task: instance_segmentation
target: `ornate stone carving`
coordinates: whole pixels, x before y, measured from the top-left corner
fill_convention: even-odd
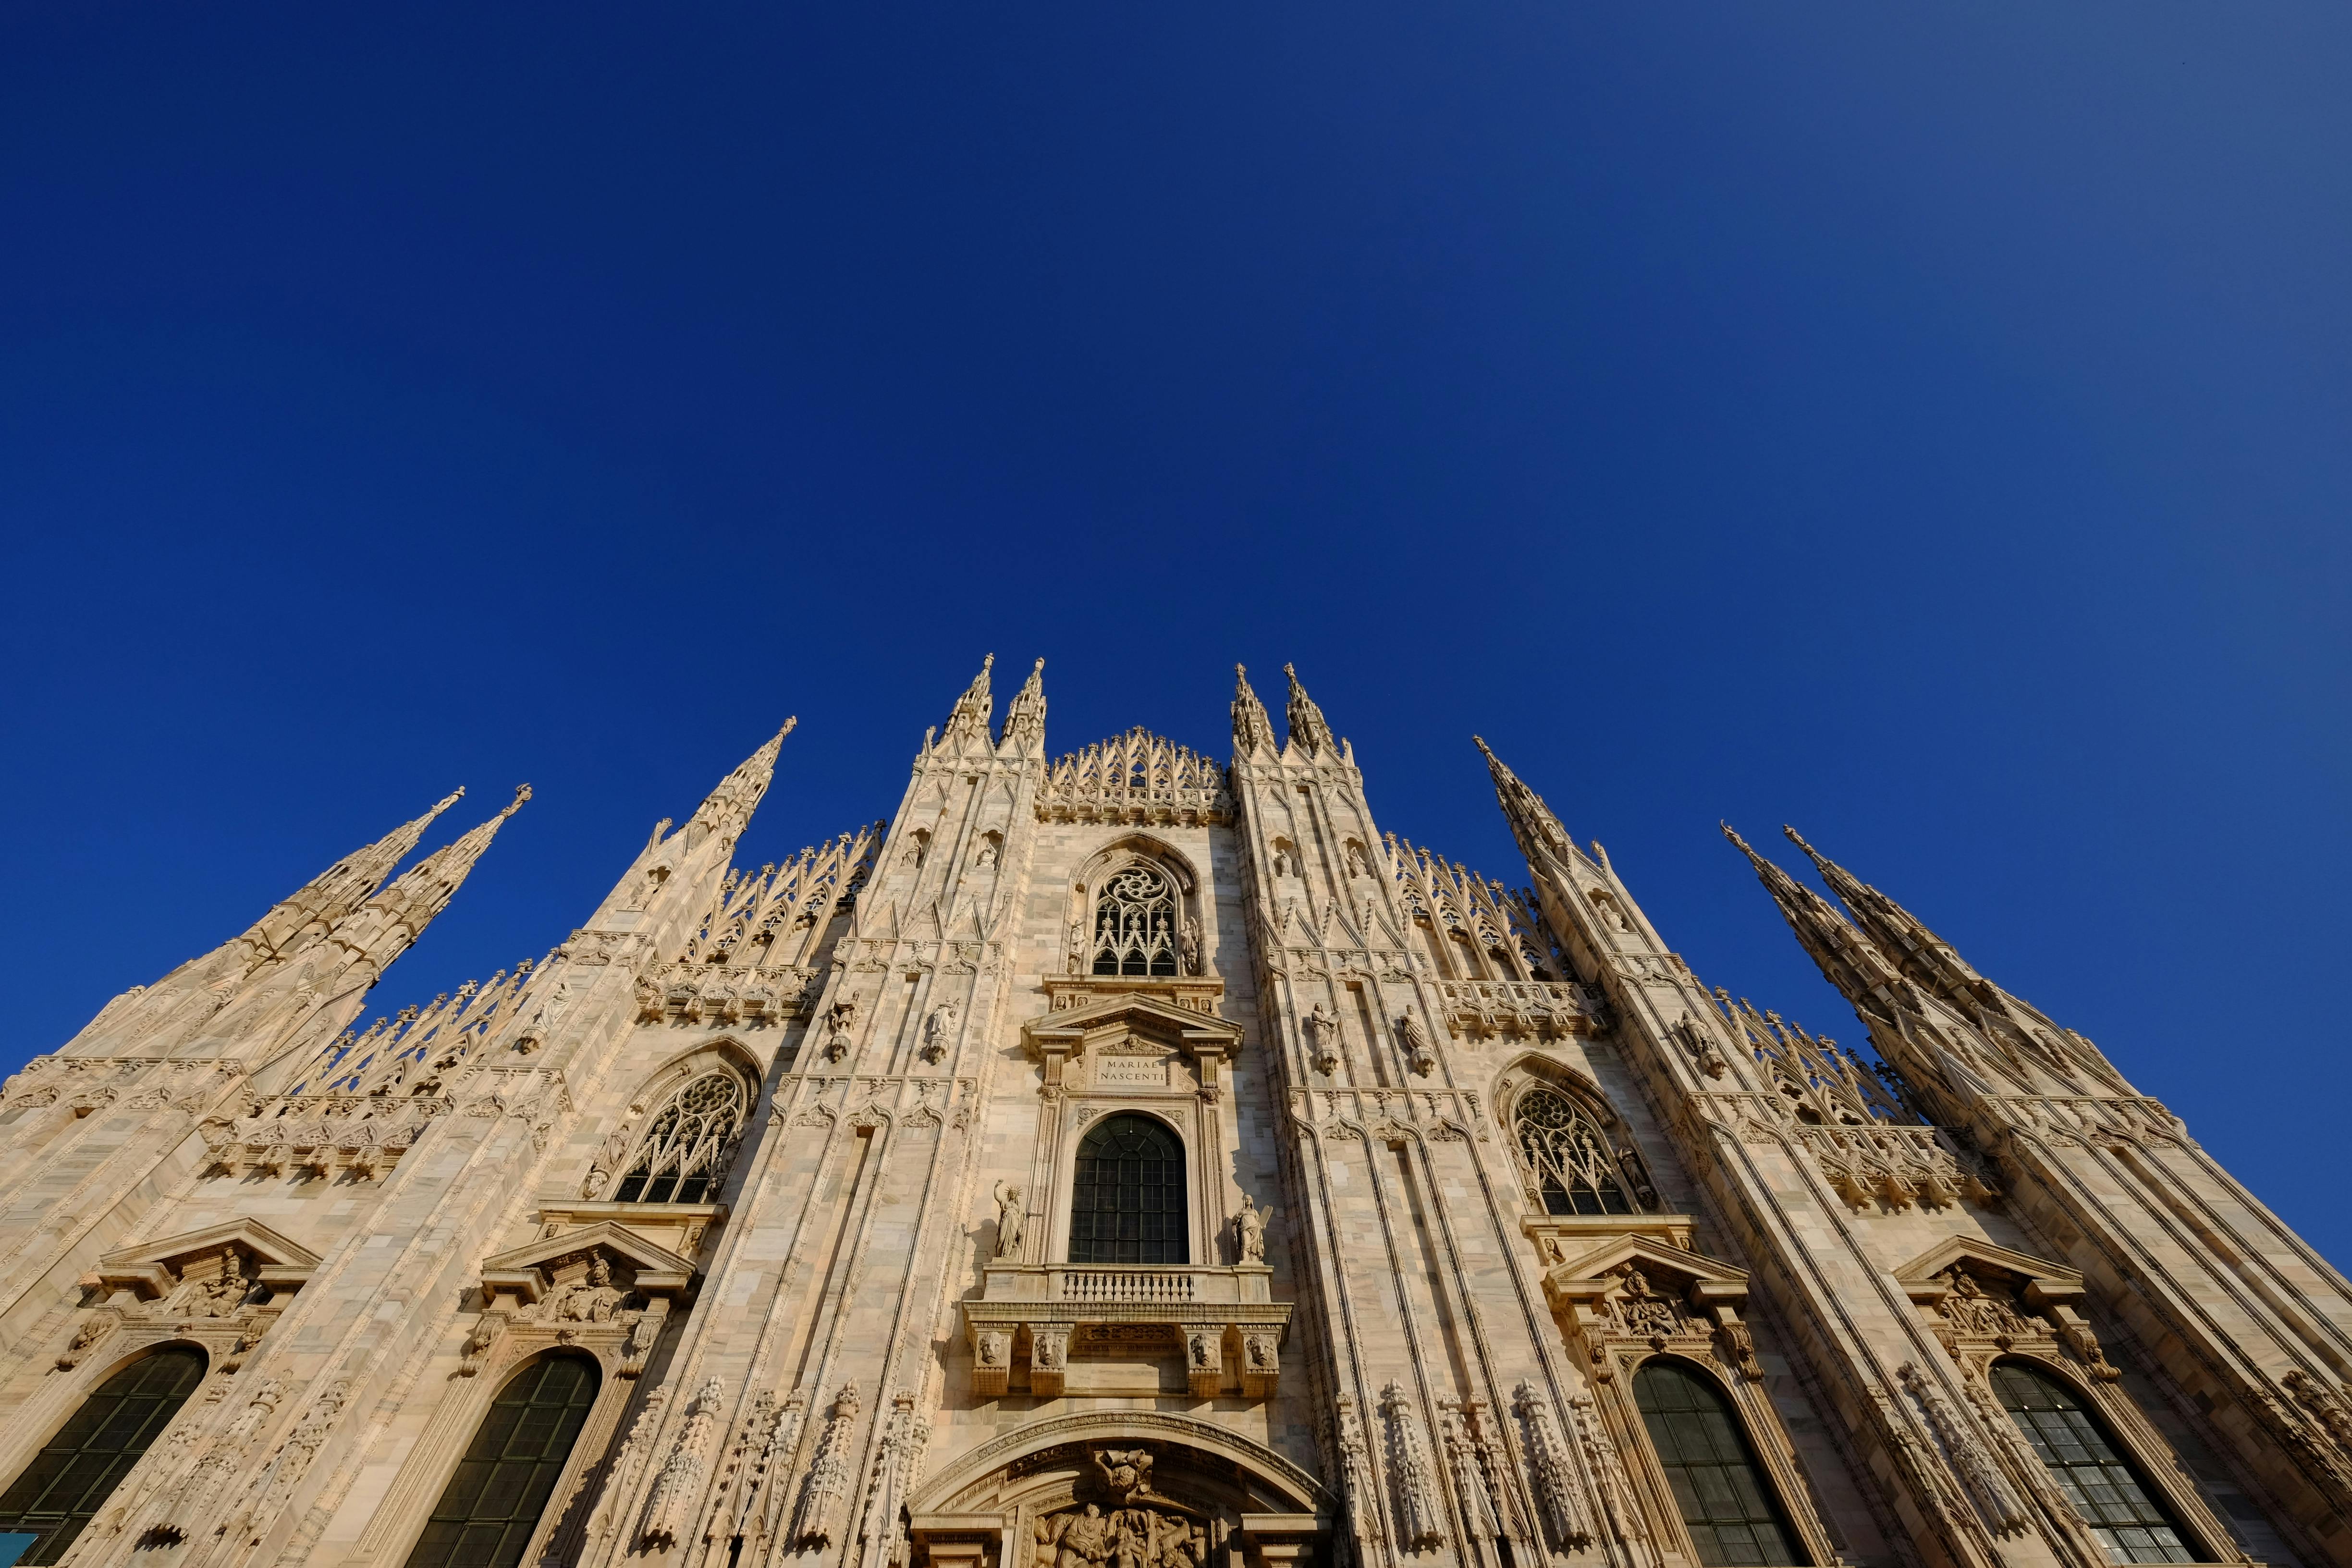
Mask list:
[[[1915,1363],[1906,1363],[1898,1370],[1898,1380],[1926,1416],[1928,1426],[1980,1519],[1998,1536],[2023,1534],[2031,1526],[2026,1506],[1969,1423],[1961,1417],[1933,1382]]]
[[[845,1384],[835,1399],[801,1494],[787,1537],[793,1546],[803,1549],[827,1547],[841,1531],[852,1479],[854,1426],[861,1408],[855,1383]]]
[[[943,1059],[951,1038],[959,1010],[956,1003],[950,1001],[934,1007],[924,1019],[921,1054],[924,1060],[935,1063]]]
[[[1426,1447],[1414,1407],[1400,1384],[1392,1382],[1382,1390],[1381,1408],[1387,1425],[1390,1491],[1397,1510],[1400,1541],[1411,1551],[1421,1551],[1443,1546],[1447,1535],[1444,1511],[1434,1491]]]
[[[689,1529],[700,1497],[706,1449],[718,1422],[719,1406],[725,1397],[725,1384],[715,1375],[705,1382],[696,1394],[670,1452],[656,1478],[646,1505],[639,1542],[648,1550],[666,1551],[676,1545]]]
[[[1570,1401],[1579,1441],[1601,1502],[1601,1510],[1612,1538],[1628,1545],[1648,1540],[1648,1530],[1635,1503],[1621,1456],[1591,1399],[1580,1394]]]
[[[1303,1020],[1310,1060],[1316,1071],[1328,1075],[1336,1071],[1339,1064],[1338,1017],[1327,1004],[1318,1002]]]
[[[1514,1391],[1513,1410],[1521,1426],[1524,1445],[1530,1460],[1537,1498],[1556,1550],[1582,1551],[1591,1544],[1593,1531],[1581,1487],[1577,1478],[1574,1465],[1554,1423],[1550,1403],[1530,1383],[1522,1381]]]
[[[1270,1208],[1260,1210],[1246,1197],[1234,1220],[1238,1261],[1248,1263],[1264,1262],[1265,1256],[1266,1222],[1272,1212]]]
[[[998,1259],[1010,1259],[1018,1256],[1025,1231],[1025,1194],[1019,1185],[1000,1181],[995,1187],[993,1194],[997,1209],[996,1242],[994,1255]]]

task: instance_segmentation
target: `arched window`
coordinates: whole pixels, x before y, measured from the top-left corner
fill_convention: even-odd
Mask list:
[[[1991,1368],[1991,1382],[1998,1398],[2064,1495],[2116,1563],[2197,1562],[2177,1521],[2112,1440],[2103,1423],[2069,1387],[2054,1377],[2018,1362],[2000,1362]]]
[[[1068,1258],[1071,1263],[1170,1265],[1190,1262],[1182,1144],[1164,1124],[1145,1115],[1128,1113],[1109,1116],[1084,1135],[1076,1159]]]
[[[1701,1563],[1714,1568],[1730,1565],[1789,1565],[1807,1563],[1724,1393],[1703,1373],[1669,1359],[1653,1359],[1635,1373],[1633,1391],[1652,1446],[1661,1464]]]
[[[29,1535],[34,1540],[14,1562],[28,1564],[55,1563],[100,1509],[119,1482],[160,1434],[205,1376],[206,1357],[192,1346],[169,1346],[149,1353],[115,1373],[89,1397],[0,1498],[0,1551]]]
[[[1108,876],[1096,901],[1091,970],[1096,975],[1173,976],[1179,973],[1177,942],[1179,923],[1172,881],[1156,867],[1137,861]]]
[[[1606,1141],[1591,1118],[1562,1093],[1538,1086],[1520,1097],[1514,1110],[1514,1131],[1528,1177],[1548,1215],[1635,1213],[1622,1173]]]
[[[436,1504],[405,1568],[514,1568],[520,1562],[595,1398],[601,1376],[595,1363],[583,1355],[557,1352],[527,1365],[502,1387]]]
[[[731,1069],[717,1068],[694,1077],[669,1097],[646,1128],[614,1198],[619,1202],[700,1203],[715,1193],[723,1179],[746,1111],[747,1096],[742,1078]]]

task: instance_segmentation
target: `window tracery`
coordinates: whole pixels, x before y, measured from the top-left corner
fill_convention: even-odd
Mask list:
[[[1594,1120],[1563,1092],[1538,1085],[1522,1094],[1512,1110],[1513,1134],[1531,1193],[1549,1215],[1630,1214],[1640,1210],[1635,1199],[1649,1184],[1626,1170]]]
[[[1096,975],[1175,976],[1180,973],[1179,950],[1181,929],[1174,883],[1160,868],[1139,859],[1105,877],[1096,898],[1089,971]]]
[[[748,1097],[742,1078],[730,1068],[718,1068],[698,1074],[678,1088],[656,1113],[639,1140],[614,1196],[616,1202],[696,1203],[709,1201],[725,1180],[748,1110]]]

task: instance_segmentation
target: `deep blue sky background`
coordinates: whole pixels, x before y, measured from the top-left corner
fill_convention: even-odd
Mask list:
[[[1849,1040],[1861,1035],[1714,826],[1727,816],[1762,844],[1784,819],[1910,905],[1990,974],[2089,1035],[2338,1261],[2352,1259],[2342,1182],[2352,470],[2352,14],[2338,6],[839,5],[327,7],[17,5],[0,14],[0,521],[9,595],[0,807],[17,826],[0,915],[8,1065],[56,1046],[110,994],[233,934],[281,893],[462,781],[471,822],[527,777],[539,787],[458,902],[377,994],[384,1012],[552,945],[583,917],[661,815],[679,815],[788,712],[803,722],[745,852],[753,861],[894,809],[912,748],[992,648],[1011,677],[1045,654],[1056,752],[1139,722],[1223,755],[1234,660],[1276,700],[1290,658],[1360,753],[1383,826],[1522,880],[1468,735],[1482,731],[1619,869],[1702,975]]]

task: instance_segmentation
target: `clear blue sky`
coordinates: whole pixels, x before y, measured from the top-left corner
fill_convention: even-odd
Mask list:
[[[1773,846],[1783,820],[1910,905],[1991,975],[2089,1035],[2338,1261],[2352,1261],[2342,1148],[2352,470],[2352,15],[2339,5],[1245,5],[270,6],[13,5],[0,16],[0,524],[9,592],[2,803],[21,834],[0,903],[11,1063],[56,1046],[110,994],[224,939],[330,860],[464,782],[471,821],[528,778],[539,790],[447,915],[376,994],[384,1012],[552,945],[587,912],[660,815],[678,815],[790,712],[803,721],[746,851],[754,860],[893,810],[914,744],[991,649],[1014,675],[1045,654],[1056,751],[1140,722],[1223,755],[1231,665],[1298,666],[1365,765],[1383,826],[1520,880],[1468,733],[1481,731],[1622,873],[1703,976],[1847,1040],[1860,1038],[1715,823]]]

